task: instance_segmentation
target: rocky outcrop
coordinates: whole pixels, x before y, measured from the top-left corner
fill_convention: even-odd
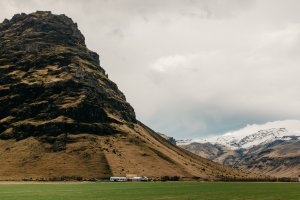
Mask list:
[[[0,106],[0,139],[7,139],[14,138],[19,140],[32,136],[37,136],[50,141],[53,136],[65,133],[75,133],[112,134],[119,131],[112,124],[135,124],[136,120],[133,108],[127,103],[124,95],[113,82],[109,80],[104,70],[99,63],[99,56],[86,48],[85,39],[72,20],[64,15],[54,15],[50,12],[38,12],[27,15],[23,14],[16,15],[10,20],[5,20],[0,26],[0,104],[5,106]]]
[[[176,141],[175,138],[174,138],[162,133],[158,133],[158,134],[169,142],[174,145],[176,145]]]

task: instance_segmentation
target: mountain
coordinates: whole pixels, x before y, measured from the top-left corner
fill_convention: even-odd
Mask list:
[[[226,133],[220,136],[210,136],[205,138],[201,138],[190,140],[185,140],[177,141],[182,145],[194,142],[203,143],[209,143],[223,145],[228,147],[232,149],[249,148],[253,146],[271,142],[280,139],[284,140],[288,140],[290,136],[300,136],[300,120],[287,120],[281,121],[269,122],[265,124],[257,125],[259,124],[247,125],[246,127],[236,131]]]
[[[264,177],[255,174],[226,167],[195,155],[172,144],[136,119],[134,110],[116,84],[109,79],[105,71],[100,65],[98,54],[89,50],[85,44],[85,39],[73,21],[65,15],[56,15],[49,12],[40,11],[30,14],[17,14],[10,20],[5,20],[0,25],[0,156],[0,180],[36,179],[52,179],[62,177],[78,177],[86,179],[97,178],[106,178],[110,176],[124,176],[128,174],[135,174],[153,177],[169,176],[198,177],[205,179],[218,179],[222,177],[251,178]]]
[[[240,130],[232,132],[219,136],[208,137],[207,139],[200,139],[181,141],[177,142],[178,145],[187,150],[196,154],[224,165],[268,175],[284,177],[297,177],[300,173],[300,153],[299,149],[300,139],[300,121],[296,120],[286,120],[284,121],[271,122],[261,125],[250,125]]]
[[[157,134],[158,134],[162,137],[168,141],[172,144],[176,145],[176,139],[172,137],[168,136],[165,134],[157,132]]]
[[[257,172],[266,174],[274,176],[275,175],[281,177],[297,177],[300,173],[300,150],[299,148],[300,142],[299,138],[295,140],[292,139],[288,140],[283,140],[279,139],[269,143],[255,146],[251,148],[243,150],[235,157],[224,159],[224,164],[242,169],[246,169],[253,172]]]
[[[58,16],[47,12],[39,12],[29,15],[16,15],[9,21],[5,20],[0,27],[0,33],[1,41],[0,45],[1,85],[1,105],[5,105],[0,108],[0,116],[2,124],[0,139],[24,139],[30,136],[41,136],[43,140],[55,142],[58,135],[65,133],[99,132],[114,133],[119,132],[110,124],[136,123],[134,110],[127,102],[122,92],[118,90],[116,84],[109,80],[103,69],[99,64],[99,56],[86,48],[84,37],[70,18],[62,15]]]

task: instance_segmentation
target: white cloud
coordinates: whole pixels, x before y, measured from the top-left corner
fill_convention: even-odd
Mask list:
[[[274,128],[286,128],[289,133],[300,133],[300,120],[284,120],[280,121],[274,121],[263,124],[247,124],[247,126],[241,129],[230,132],[224,134],[224,136],[230,136],[235,135],[240,137],[244,137],[251,134],[256,133],[261,130],[266,130]]]
[[[23,1],[19,0],[4,1],[0,0],[0,5],[3,9],[0,15],[2,19],[11,17],[15,12],[32,12],[36,10],[51,10],[55,13],[65,13],[76,21],[86,38],[87,46],[100,54],[101,64],[107,71],[111,79],[116,82],[136,111],[138,118],[156,130],[169,134],[178,138],[197,137],[209,134],[220,134],[229,130],[241,128],[247,124],[287,119],[300,119],[300,101],[299,84],[300,64],[299,51],[300,14],[298,10],[300,2],[295,0],[279,1],[201,0],[197,1],[189,0],[144,1],[132,0],[89,0],[85,1],[75,0],[63,0],[59,1],[49,0],[40,1],[36,0]]]
[[[158,72],[163,73],[167,73],[171,71],[178,70],[192,69],[194,68],[193,63],[198,56],[199,55],[186,55],[188,56],[182,55],[171,55],[173,56],[169,56],[160,58],[153,63],[150,67],[152,69]]]

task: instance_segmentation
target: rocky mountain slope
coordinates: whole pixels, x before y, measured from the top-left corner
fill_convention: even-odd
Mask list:
[[[300,125],[299,121],[296,120],[292,121],[288,121],[279,123],[280,125],[284,125],[289,128],[280,128],[276,127],[275,123],[271,124],[277,128],[270,128],[270,124],[266,128],[266,130],[257,130],[260,128],[264,128],[264,126],[255,128],[251,127],[245,128],[240,131],[233,132],[217,137],[212,137],[205,139],[200,139],[176,142],[178,145],[187,150],[196,154],[224,165],[236,168],[250,170],[248,171],[264,173],[268,175],[284,177],[297,177],[300,173],[300,150],[299,146],[300,142],[300,137],[299,130]],[[256,131],[254,133],[250,131]]]
[[[99,55],[87,49],[84,37],[72,20],[64,15],[55,15],[50,12],[36,12],[31,14],[17,14],[10,20],[5,20],[0,26],[0,153],[0,179],[47,179],[59,177],[106,178],[110,176],[123,176],[127,174],[135,174],[153,177],[168,176],[199,177],[207,179],[217,179],[221,177],[235,177],[240,178],[261,177],[244,171],[236,170],[215,163],[195,155],[173,145],[137,120],[133,109],[115,83],[109,80],[107,75],[99,62]]]
[[[278,140],[265,144],[256,146],[242,151],[234,157],[228,158],[224,160],[224,164],[231,166],[237,167],[241,169],[245,169],[249,170],[253,172],[262,172],[266,174],[279,176],[280,177],[297,177],[300,173],[300,150],[299,146],[300,144],[300,140],[298,139],[296,140]]]
[[[158,134],[162,137],[168,141],[172,144],[176,145],[176,139],[172,137],[170,137],[165,134],[157,132],[157,134]]]

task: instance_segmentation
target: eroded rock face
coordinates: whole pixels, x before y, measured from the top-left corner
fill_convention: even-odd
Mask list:
[[[50,12],[43,12],[39,11],[31,14],[17,14],[10,20],[4,20],[0,27],[0,139],[7,139],[14,138],[20,140],[30,136],[41,137],[48,139],[62,134],[90,133],[95,134],[112,134],[119,131],[112,124],[129,124],[136,123],[134,110],[126,101],[125,97],[116,84],[109,80],[104,70],[99,63],[99,56],[86,48],[84,37],[78,29],[76,23],[64,15],[55,15]]]

